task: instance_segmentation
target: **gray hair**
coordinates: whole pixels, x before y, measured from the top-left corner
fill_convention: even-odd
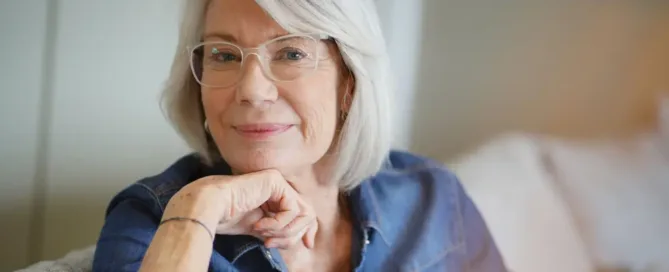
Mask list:
[[[334,153],[336,161],[331,177],[332,181],[338,182],[341,189],[350,190],[380,170],[390,151],[392,133],[390,123],[389,100],[392,93],[388,56],[374,0],[336,0],[316,1],[294,0],[255,0],[279,24],[290,33],[324,33],[335,39],[344,62],[355,78],[355,87],[348,116],[339,134],[337,149]],[[204,15],[208,0],[186,0],[180,31],[177,50],[166,86],[163,92],[163,109],[177,131],[191,147],[202,156],[207,164],[220,157],[216,147],[208,137],[203,126],[204,118],[199,85],[195,80],[190,69],[188,47],[200,42],[204,25]]]

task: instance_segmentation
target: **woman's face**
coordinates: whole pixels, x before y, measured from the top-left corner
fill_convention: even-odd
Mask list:
[[[333,142],[339,118],[338,102],[342,98],[339,94],[341,68],[337,50],[334,45],[318,40],[315,44],[320,53],[317,69],[293,81],[275,81],[270,79],[263,70],[260,59],[254,54],[247,55],[243,61],[238,79],[235,84],[223,88],[202,86],[202,101],[210,132],[216,143],[223,158],[235,171],[243,173],[272,168],[287,171],[293,171],[316,164],[325,154]],[[253,0],[211,0],[206,13],[204,35],[204,42],[228,41],[242,48],[256,47],[269,40],[289,34],[270,17]],[[291,60],[301,56],[292,51],[279,51],[280,57]],[[277,65],[273,70],[278,73],[287,68]],[[233,60],[235,56],[224,56],[216,60]],[[202,76],[212,78],[213,72]]]

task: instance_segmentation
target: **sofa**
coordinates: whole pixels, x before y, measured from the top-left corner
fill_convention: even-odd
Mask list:
[[[38,262],[15,272],[87,272],[92,270],[92,261],[95,250],[95,246],[89,246],[87,247],[73,250],[61,258],[54,260],[46,260]]]
[[[654,129],[625,139],[568,140],[542,135],[523,133],[510,133],[496,138],[457,159],[446,162],[460,178],[464,186],[481,211],[510,270],[523,272],[528,271],[557,272],[624,271],[669,272],[669,99],[665,99],[659,111],[658,126]]]

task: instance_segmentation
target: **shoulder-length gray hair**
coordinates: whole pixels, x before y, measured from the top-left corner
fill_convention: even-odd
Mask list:
[[[339,135],[340,139],[335,153],[336,163],[331,178],[344,190],[352,189],[365,179],[377,173],[385,161],[390,150],[392,134],[390,124],[389,100],[392,93],[389,63],[384,40],[374,0],[332,0],[316,1],[294,0],[255,0],[259,5],[280,25],[290,33],[324,33],[335,39],[342,58],[355,78],[355,87],[348,116]],[[177,50],[166,86],[163,92],[163,108],[168,118],[187,143],[209,163],[221,158],[217,148],[209,139],[203,126],[204,118],[199,85],[193,77],[190,67],[188,47],[200,42],[203,31],[205,11],[209,0],[185,0]]]

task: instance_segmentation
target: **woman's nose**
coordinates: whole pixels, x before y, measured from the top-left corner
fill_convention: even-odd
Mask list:
[[[263,69],[260,57],[254,54],[249,54],[240,70],[241,76],[236,92],[236,100],[240,105],[259,106],[266,106],[274,103],[278,98],[278,92],[272,80],[268,78]]]

